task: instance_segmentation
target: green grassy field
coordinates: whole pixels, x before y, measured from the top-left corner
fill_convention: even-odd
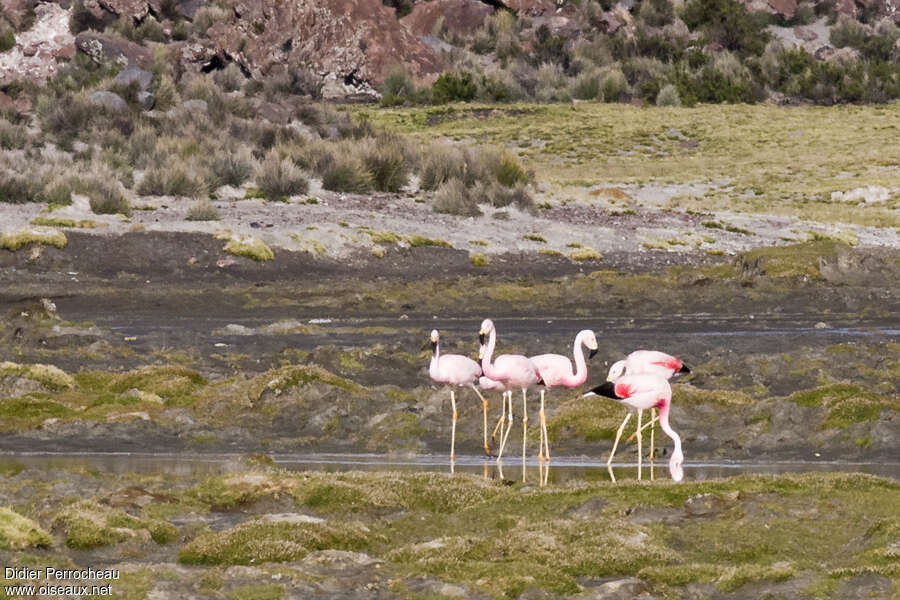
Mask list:
[[[900,106],[777,107],[768,105],[707,105],[688,108],[658,108],[585,102],[576,104],[485,106],[459,105],[425,108],[359,109],[357,113],[393,130],[421,135],[424,139],[436,136],[508,146],[518,152],[539,179],[562,189],[610,184],[680,184],[697,182],[714,184],[706,194],[679,198],[678,207],[708,210],[720,208],[798,216],[822,221],[900,227],[900,196],[896,192],[886,202],[865,206],[830,199],[832,193],[868,186],[895,187],[900,171],[900,149],[894,141],[900,128]]]

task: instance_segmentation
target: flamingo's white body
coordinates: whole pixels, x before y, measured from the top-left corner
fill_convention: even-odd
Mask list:
[[[567,357],[559,354],[545,354],[529,357],[537,369],[542,383],[548,389],[554,387],[577,387],[583,384],[587,378],[587,368],[582,346],[586,346],[591,351],[590,355],[591,359],[597,351],[598,346],[594,332],[590,330],[582,330],[576,335],[573,345],[573,356],[575,360],[575,368],[573,373],[572,361]],[[541,390],[540,424],[541,428],[541,442],[538,460],[550,459],[549,447],[544,406],[544,396],[545,390]]]
[[[455,430],[458,415],[453,387],[470,386],[482,401],[484,414],[484,445],[486,454],[490,454],[486,436],[487,418],[487,402],[475,386],[482,374],[482,370],[477,362],[467,357],[456,354],[441,355],[439,347],[439,334],[437,330],[431,330],[432,356],[429,368],[429,375],[433,381],[451,386],[450,394],[453,413],[452,418],[451,449],[450,458],[453,462],[455,455]]]
[[[615,399],[637,412],[655,407],[659,412],[660,428],[674,441],[674,449],[669,462],[669,469],[673,481],[680,481],[683,477],[683,455],[680,436],[671,428],[669,421],[672,393],[667,379],[658,375],[649,374],[629,375],[622,376],[614,382],[607,382],[593,389],[586,395],[595,394]],[[640,473],[642,456],[638,454],[638,468]],[[626,418],[619,430],[619,436],[628,419]],[[639,425],[637,433],[638,441],[641,436]],[[610,473],[614,482],[615,479],[610,467]]]
[[[493,322],[489,319],[484,319],[479,332],[482,348],[481,365],[484,375],[490,379],[501,382],[508,390],[521,389],[523,396],[523,461],[525,457],[527,426],[527,412],[526,397],[527,389],[536,385],[540,380],[535,366],[531,360],[525,356],[508,354],[493,357],[496,341],[496,332]],[[502,437],[497,459],[500,460],[511,427],[511,422]],[[489,337],[485,346],[485,336]]]
[[[607,381],[615,382],[625,375],[654,374],[668,380],[681,373],[691,373],[690,369],[677,358],[663,352],[650,350],[638,350],[629,354],[625,360],[618,361],[611,366],[608,373]],[[638,409],[638,429],[642,431],[645,427],[650,427],[650,460],[654,459],[654,432],[653,425],[657,419],[655,413],[657,409],[651,408],[651,421],[646,425],[642,427],[642,410]],[[631,416],[630,411],[621,424],[611,453],[608,460],[608,466],[611,464],[617,447],[620,435]],[[638,435],[638,449],[639,457],[642,453],[641,439],[637,431],[627,441]]]

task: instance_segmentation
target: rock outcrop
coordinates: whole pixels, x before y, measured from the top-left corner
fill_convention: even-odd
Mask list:
[[[451,33],[459,35],[470,35],[482,25],[487,17],[492,14],[493,10],[489,5],[478,0],[433,0],[429,2],[416,4],[410,14],[402,18],[401,22],[415,35],[431,35],[437,22],[442,20],[442,27]]]

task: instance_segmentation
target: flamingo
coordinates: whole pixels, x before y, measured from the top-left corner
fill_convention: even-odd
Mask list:
[[[637,436],[640,444],[640,411],[650,408],[658,408],[660,428],[673,440],[675,447],[669,462],[669,469],[673,481],[681,481],[683,477],[683,456],[680,437],[671,427],[669,421],[672,393],[669,383],[664,377],[653,374],[628,374],[620,377],[614,382],[606,382],[584,395],[599,395],[615,399],[638,412],[638,425]],[[640,479],[642,456],[638,453],[638,479]],[[617,434],[617,441],[629,418],[625,418]],[[616,481],[609,463],[608,467],[612,480]]]
[[[481,360],[481,365],[484,375],[493,380],[502,382],[507,389],[518,388],[522,390],[523,398],[523,462],[525,458],[527,426],[527,414],[526,393],[528,388],[532,387],[540,382],[536,367],[532,361],[523,355],[516,355],[506,354],[493,358],[493,354],[496,343],[496,329],[491,319],[485,319],[482,323],[479,333],[479,339],[482,345]],[[501,439],[501,444],[497,457],[499,461],[512,425],[511,421]],[[512,414],[510,394],[510,415]],[[485,346],[485,336],[489,337]]]
[[[439,334],[437,330],[431,330],[432,356],[429,367],[429,375],[433,381],[450,385],[455,387],[470,386],[482,401],[484,413],[484,447],[486,454],[490,455],[487,439],[486,429],[487,425],[487,402],[475,386],[482,374],[482,370],[477,362],[467,357],[456,354],[448,354],[441,356],[439,348]],[[452,386],[450,392],[453,413],[452,418],[451,447],[450,458],[452,463],[455,456],[455,433],[458,414],[455,399],[455,394]]]
[[[544,406],[545,389],[561,386],[566,387],[577,387],[583,384],[587,378],[587,371],[585,358],[582,349],[582,345],[587,347],[590,351],[589,358],[593,358],[599,348],[593,330],[582,330],[576,335],[573,346],[573,355],[575,360],[576,368],[573,374],[572,363],[568,357],[558,354],[545,354],[529,357],[536,367],[545,388],[541,390],[541,406],[540,410],[541,442],[538,458],[541,462],[545,457],[549,461],[550,456]]]
[[[497,431],[500,430],[502,439],[502,426],[507,416],[507,397],[509,400],[510,408],[509,415],[509,419],[512,420],[512,411],[511,407],[512,397],[512,391],[508,389],[504,383],[500,381],[493,380],[485,376],[479,377],[479,387],[485,391],[493,390],[502,391],[502,410],[500,418],[495,426],[491,436],[491,440],[496,439]],[[482,346],[479,351],[479,356],[483,356],[484,352],[484,347]]]
[[[682,363],[678,358],[659,351],[643,350],[637,350],[628,355],[625,360],[618,361],[611,366],[606,380],[613,383],[625,374],[656,374],[668,380],[677,375],[684,373],[690,373],[691,369]],[[651,412],[651,421],[641,429],[651,427],[650,443],[650,460],[654,458],[654,432],[653,425],[657,420],[655,407]],[[618,441],[618,437],[608,461],[608,465],[611,464]],[[630,411],[626,416],[621,427],[624,427],[631,415]],[[626,442],[638,435],[636,431]],[[641,422],[642,411],[638,415]],[[639,452],[642,451],[639,445]]]

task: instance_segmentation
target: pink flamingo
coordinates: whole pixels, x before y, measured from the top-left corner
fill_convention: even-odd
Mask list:
[[[691,372],[690,368],[683,364],[678,358],[659,351],[643,350],[637,350],[628,355],[625,360],[618,361],[611,366],[608,374],[607,381],[614,382],[626,374],[656,374],[668,380],[679,374]],[[650,460],[654,459],[654,432],[653,425],[657,420],[655,407],[651,412],[651,421],[640,429],[650,427]],[[621,427],[624,427],[631,415],[629,411]],[[610,455],[608,465],[612,461],[616,446],[614,443],[613,453]],[[626,442],[630,441],[637,435],[636,431]],[[638,414],[640,424],[642,416],[642,410]]]
[[[567,387],[578,387],[586,381],[587,375],[586,361],[582,349],[582,344],[590,350],[589,358],[593,358],[597,351],[598,346],[594,332],[590,330],[582,330],[576,335],[573,346],[573,353],[576,367],[573,374],[572,363],[568,357],[558,354],[546,354],[530,357],[535,366],[545,388],[541,390],[541,405],[540,412],[541,440],[538,460],[550,460],[549,445],[546,424],[544,405],[545,389],[560,386]]]
[[[482,374],[482,370],[476,361],[464,356],[456,354],[448,354],[441,356],[439,348],[439,334],[437,330],[431,330],[432,356],[429,368],[429,375],[433,381],[457,387],[470,386],[482,401],[484,414],[484,447],[486,454],[490,455],[487,439],[486,429],[487,425],[487,402],[475,386]],[[452,417],[451,449],[450,458],[452,463],[455,456],[455,433],[458,414],[455,399],[454,391],[451,386],[450,394],[453,412]]]
[[[669,469],[673,481],[681,481],[683,477],[683,456],[680,437],[671,427],[669,421],[672,393],[670,385],[664,377],[652,374],[628,374],[621,377],[614,382],[607,382],[593,389],[585,395],[600,395],[615,399],[638,412],[638,426],[637,435],[640,445],[640,411],[650,408],[658,408],[660,427],[673,441],[675,446],[669,462]],[[638,458],[638,478],[640,481],[642,459],[639,451]],[[627,417],[618,431],[617,441],[628,419]],[[610,464],[608,462],[608,470],[613,481],[616,481]]]
[[[484,319],[479,332],[479,337],[483,350],[481,358],[481,364],[484,375],[489,378],[503,383],[507,389],[518,388],[522,390],[523,398],[523,462],[525,458],[527,426],[527,415],[526,392],[528,388],[538,384],[540,380],[535,366],[530,359],[522,355],[505,354],[492,358],[496,343],[496,332],[493,322],[489,319]],[[498,461],[502,456],[503,450],[512,425],[512,420],[502,436],[500,449],[498,453]],[[485,347],[485,336],[490,337]],[[512,414],[510,395],[510,415]]]

